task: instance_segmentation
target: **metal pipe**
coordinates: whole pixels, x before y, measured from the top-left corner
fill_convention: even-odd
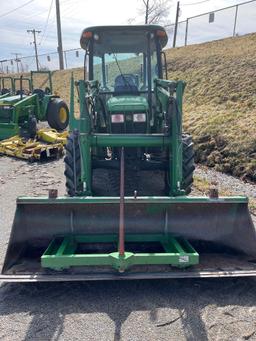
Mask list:
[[[61,22],[60,9],[60,5],[59,0],[56,0],[56,16],[57,28],[58,46],[59,62],[59,66],[60,70],[63,70],[64,68],[63,54],[62,37]]]
[[[102,58],[102,77],[103,87],[106,88],[106,68],[105,59],[105,55],[103,55]]]
[[[177,1],[176,16],[174,31],[173,42],[173,48],[177,47],[176,46],[176,39],[177,37],[178,23],[179,25],[178,21],[180,9],[179,3],[180,5],[179,1]]]
[[[121,150],[120,172],[120,206],[119,225],[119,256],[124,256],[125,252],[125,246],[124,237],[125,233],[124,216],[124,147],[122,147]]]
[[[151,35],[149,32],[147,35],[147,69],[148,93],[148,101],[149,107],[150,121],[151,121],[153,117],[152,116],[152,79],[151,60]]]
[[[64,51],[64,55],[66,70],[68,68],[67,59],[66,52],[68,51]]]
[[[91,137],[91,146],[100,147],[123,147],[121,146],[128,147],[160,147],[169,146],[170,142],[170,137],[165,135],[157,134],[153,135],[141,134],[142,135],[134,134],[125,135],[123,134],[92,134]]]
[[[236,30],[237,19],[238,11],[238,5],[236,5],[235,17],[233,31],[233,38],[235,36]]]
[[[185,46],[187,46],[188,31],[188,24],[189,20],[187,17],[186,21],[186,25],[185,36]]]
[[[23,97],[23,85],[22,81],[23,79],[23,75],[21,75],[20,78],[20,99],[24,98]]]
[[[86,83],[83,81],[79,81],[79,97],[80,109],[79,132],[80,130],[79,139],[79,144],[84,147],[81,149],[82,171],[81,179],[83,183],[84,189],[87,195],[91,195],[92,174],[91,173],[91,144],[90,146],[91,138],[91,124],[86,97],[87,92]]]

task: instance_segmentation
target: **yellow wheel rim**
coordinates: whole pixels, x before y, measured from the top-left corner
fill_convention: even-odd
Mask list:
[[[62,107],[63,108],[60,108],[59,114],[59,118],[61,123],[65,123],[67,119],[67,113],[66,109]]]

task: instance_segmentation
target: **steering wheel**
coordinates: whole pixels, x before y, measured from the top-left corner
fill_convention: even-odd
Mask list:
[[[48,86],[46,87],[45,88],[45,93],[46,95],[50,95],[51,94],[51,90]]]

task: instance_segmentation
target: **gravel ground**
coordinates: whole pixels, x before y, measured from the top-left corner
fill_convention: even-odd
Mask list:
[[[223,173],[217,172],[204,166],[198,166],[194,174],[199,177],[210,182],[217,182],[219,187],[223,189],[231,192],[238,195],[245,195],[249,197],[256,198],[256,185],[254,184],[244,182],[239,179]]]
[[[110,340],[176,340],[256,340],[256,282],[252,279],[236,279],[163,280],[115,282],[61,283],[0,284],[0,340]],[[45,194],[49,187],[58,188],[60,194],[64,194],[63,164],[62,160],[42,165],[30,164],[1,156],[0,161],[0,212],[1,222],[0,245],[0,267],[3,261],[15,208],[15,198],[19,195],[34,195]],[[247,185],[235,179],[221,175],[221,180],[217,178],[219,183],[223,180],[223,185],[230,181],[237,190],[244,190]],[[196,172],[198,176],[207,177],[219,177],[220,175],[199,168]],[[248,185],[248,191],[255,196],[255,186]]]

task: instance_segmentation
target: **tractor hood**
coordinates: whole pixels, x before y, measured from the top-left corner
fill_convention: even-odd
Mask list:
[[[107,101],[107,108],[108,112],[114,113],[127,112],[146,112],[149,110],[149,106],[147,101],[146,98],[139,96],[128,95],[124,96],[120,96],[112,97]]]
[[[14,95],[16,96],[11,96],[4,98],[0,99],[0,105],[12,105],[16,103],[21,100],[21,96],[19,95]],[[24,95],[23,94],[22,99],[23,99],[28,96]]]

